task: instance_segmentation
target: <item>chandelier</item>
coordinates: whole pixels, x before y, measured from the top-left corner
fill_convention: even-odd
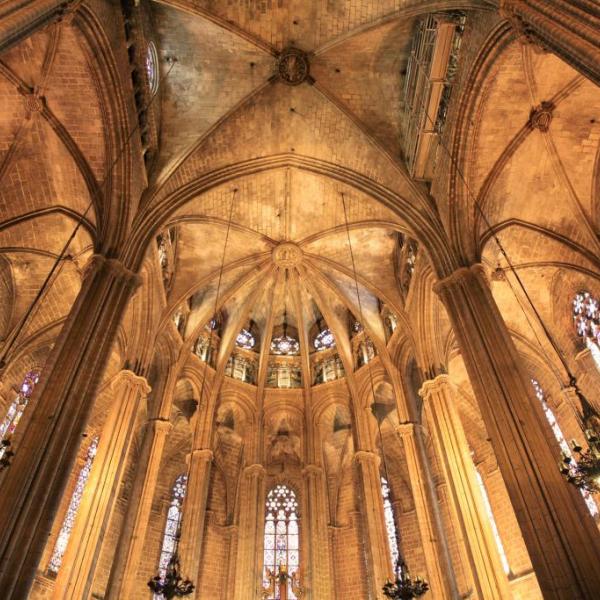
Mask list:
[[[592,493],[600,492],[600,437],[597,432],[592,429],[586,429],[585,434],[588,445],[588,449],[584,449],[573,439],[571,443],[573,452],[577,455],[577,459],[564,452],[561,465],[561,473],[564,475],[568,482],[580,489]]]
[[[383,587],[383,592],[386,597],[395,600],[410,600],[423,596],[429,589],[428,583],[417,576],[414,581],[412,580],[406,564],[399,558],[396,564],[396,578],[395,582],[388,581]]]
[[[10,466],[12,457],[14,456],[14,452],[10,449],[11,445],[11,439],[5,439],[0,442],[0,471]]]
[[[169,561],[164,578],[158,575],[148,581],[148,585],[154,594],[161,595],[168,600],[173,598],[186,596],[192,593],[195,587],[193,583],[188,579],[184,580],[180,574],[180,564],[177,552],[175,552]]]
[[[396,582],[387,581],[382,589],[385,596],[393,600],[410,600],[420,597],[428,591],[429,587],[427,582],[418,577],[412,580],[406,564],[402,555],[402,543],[397,528],[395,534],[398,553],[395,568]],[[384,441],[381,428],[381,424],[389,412],[395,409],[393,405],[377,402],[372,371],[370,362],[368,362],[368,373],[373,400],[371,410],[376,420],[380,445],[385,478],[389,485],[390,480],[388,471]],[[359,317],[360,330],[364,329],[361,324],[365,322],[363,313],[355,260],[351,240],[346,203],[344,194],[340,192],[342,203],[346,233],[351,260]]]

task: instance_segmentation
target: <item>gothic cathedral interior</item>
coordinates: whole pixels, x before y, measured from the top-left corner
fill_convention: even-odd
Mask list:
[[[600,10],[597,0],[0,0],[0,597],[4,600],[170,600],[597,600],[600,595]]]

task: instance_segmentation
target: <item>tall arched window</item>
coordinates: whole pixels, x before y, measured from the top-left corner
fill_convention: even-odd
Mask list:
[[[178,533],[182,515],[182,508],[187,488],[187,474],[178,476],[172,489],[171,499],[166,520],[159,562],[159,574],[161,578],[165,577],[168,565],[171,558],[175,552],[178,540]],[[154,600],[163,599],[162,594],[154,594]]]
[[[11,404],[4,419],[0,425],[0,442],[10,438],[14,432],[21,418],[35,387],[39,380],[39,371],[30,371],[25,376],[19,390],[17,396]],[[4,455],[6,448],[5,446],[0,446],[0,459]]]
[[[499,533],[485,485],[482,477],[479,471],[475,469],[477,479],[486,513],[489,520],[499,555],[504,572],[508,575],[510,572],[510,568],[503,544],[501,539]]]
[[[57,574],[60,568],[64,554],[67,548],[68,543],[85,488],[97,450],[99,438],[95,436],[89,446],[86,455],[86,459],[79,473],[76,485],[70,500],[68,508],[55,544],[54,549],[48,567],[48,571],[52,574]]]
[[[563,453],[572,459],[572,465],[577,465],[572,456],[571,450],[562,432],[553,412],[548,405],[546,401],[543,389],[537,380],[531,379],[532,384],[534,388],[537,397],[541,403],[548,422],[552,429],[554,435]],[[599,516],[598,508],[590,493],[586,490],[580,490],[589,511],[592,516],[596,518]]]
[[[387,480],[383,477],[381,477],[381,489],[383,501],[384,515],[389,549],[393,567],[395,568],[399,557],[398,540],[398,536],[391,498],[391,491]]]
[[[281,564],[287,566],[287,572],[291,577],[299,568],[299,540],[298,505],[296,494],[287,485],[279,484],[270,490],[267,496],[265,522],[264,545],[264,557],[263,576],[265,585],[268,585],[267,569],[276,572]],[[292,600],[296,599],[291,587],[291,583],[288,578],[288,598]],[[276,589],[275,595],[269,596],[268,600],[277,600],[279,596]]]
[[[575,295],[573,302],[573,316],[578,333],[580,337],[584,338],[586,345],[590,350],[598,368],[600,369],[600,301],[585,290]]]

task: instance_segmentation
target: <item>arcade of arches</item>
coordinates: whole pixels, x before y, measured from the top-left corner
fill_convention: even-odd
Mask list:
[[[0,449],[0,591],[4,599],[156,600],[146,582],[164,573],[175,552],[198,600],[316,599],[382,600],[398,556],[431,586],[426,599],[590,600],[600,597],[600,497],[569,484],[556,466],[600,407],[600,8],[590,0],[4,0],[0,5]],[[284,586],[269,575],[283,566],[290,577]]]

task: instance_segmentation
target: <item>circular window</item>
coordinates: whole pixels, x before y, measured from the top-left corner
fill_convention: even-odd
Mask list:
[[[323,350],[331,348],[335,346],[335,340],[333,335],[331,331],[327,328],[319,333],[316,337],[313,342],[316,350]]]
[[[255,339],[253,335],[246,329],[242,329],[238,335],[236,339],[236,344],[240,347],[246,349],[250,349],[254,348],[255,344]]]
[[[299,342],[295,339],[287,335],[283,335],[275,338],[274,337],[271,343],[271,351],[273,354],[286,355],[291,355],[298,354],[299,350]]]
[[[156,47],[152,41],[148,45],[146,56],[146,71],[149,89],[153,96],[158,90],[159,80],[158,57]]]

